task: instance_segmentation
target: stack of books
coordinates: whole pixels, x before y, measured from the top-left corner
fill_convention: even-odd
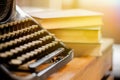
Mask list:
[[[66,10],[52,11],[48,11],[40,12],[30,13],[44,28],[48,29],[51,33],[55,34],[55,36],[62,40],[62,41],[66,43],[66,45],[74,49],[75,55],[76,56],[100,56],[102,55],[101,48],[102,37],[101,34],[101,27],[103,24],[102,18],[102,14],[98,12],[91,11],[79,9],[69,9],[71,10]]]

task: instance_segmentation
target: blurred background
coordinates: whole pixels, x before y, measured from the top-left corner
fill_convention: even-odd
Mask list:
[[[114,53],[113,56],[113,72],[116,78],[116,80],[120,80],[120,78],[117,77],[120,77],[120,44],[119,46],[120,40],[120,0],[17,0],[17,4],[27,11],[29,14],[29,11],[43,10],[46,9],[55,9],[60,10],[69,9],[73,9],[77,8],[90,10],[95,11],[101,12],[104,13],[103,19],[104,25],[102,27],[102,33],[103,37],[106,37],[113,38],[115,42],[115,44],[113,48]]]
[[[109,37],[114,39],[115,41],[115,43],[120,43],[120,36],[119,38],[120,30],[120,14],[119,16],[120,12],[120,0],[17,0],[17,4],[22,7],[34,7],[34,10],[39,8],[40,9],[58,9],[56,10],[61,9],[59,10],[64,9],[80,8],[94,11],[98,11],[104,13],[103,19],[104,23],[102,30],[102,32],[104,37]]]

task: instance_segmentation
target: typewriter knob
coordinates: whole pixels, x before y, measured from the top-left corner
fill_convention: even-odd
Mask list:
[[[11,17],[13,20],[14,16],[12,15],[15,15],[15,5],[16,7],[15,2],[17,0],[1,0],[0,3],[0,24],[6,22],[6,21],[10,21]]]

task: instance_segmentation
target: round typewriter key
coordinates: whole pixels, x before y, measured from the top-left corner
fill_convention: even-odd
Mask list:
[[[18,20],[20,21],[17,21],[17,26],[19,29],[19,30],[25,27],[24,26],[22,23],[22,20]]]
[[[34,55],[37,55],[42,52],[40,50],[38,51],[35,50],[34,53]],[[38,50],[38,49],[37,48],[37,50]]]
[[[49,45],[45,45],[47,46],[44,48],[49,49]]]
[[[29,57],[31,56],[31,52],[25,54]]]
[[[2,40],[2,36],[0,36],[0,42]]]
[[[1,38],[1,41],[6,41],[6,36],[3,35]]]
[[[19,52],[15,49],[11,49],[10,51],[13,55],[18,53]]]
[[[46,37],[43,37],[44,41],[48,40],[47,39],[47,35]]]
[[[20,46],[20,47],[23,51],[27,49],[27,47],[25,46]]]
[[[41,35],[42,33],[43,32],[39,31],[35,33],[38,35]]]
[[[32,57],[34,55],[33,52],[28,53],[26,55],[30,57]]]
[[[12,56],[13,54],[12,53],[8,51],[9,52],[5,52],[6,55],[8,56]]]
[[[24,58],[24,60],[28,58],[29,58],[29,56],[25,54],[24,54],[20,57]]]
[[[0,25],[0,29],[1,31],[4,27],[4,24]]]
[[[6,49],[8,47],[6,46],[8,45],[4,44],[2,45],[1,46],[1,50]]]
[[[54,41],[53,46],[56,46],[56,42],[55,43]]]
[[[29,47],[24,46],[20,46],[21,50],[22,48],[22,53],[26,53],[24,52],[29,51],[28,48]]]
[[[17,44],[20,45],[20,43],[25,42],[23,41],[25,40],[20,39],[16,40]]]
[[[45,41],[46,41],[46,38],[44,37],[40,40]]]
[[[4,53],[0,53],[0,57],[3,58],[7,58],[8,56],[8,55]]]
[[[4,28],[4,34],[9,32],[9,28],[8,25],[9,27],[8,23],[4,25],[5,30]]]
[[[20,56],[21,57],[17,57],[17,60],[23,61],[24,59],[24,58]]]
[[[32,49],[36,48],[38,43],[39,42],[35,42],[33,41],[30,46],[32,47]]]
[[[4,39],[9,39],[10,38],[10,34],[5,34],[1,37]]]
[[[12,59],[9,63],[13,65],[18,65],[22,64],[22,61],[17,59]]]
[[[15,31],[14,30],[13,24],[14,26],[14,24],[15,23],[11,22],[9,24],[10,29],[9,27],[9,32]]]
[[[17,26],[13,23],[15,22],[11,22],[10,25],[12,29],[12,31],[16,31],[17,30]]]
[[[13,46],[13,41],[11,41],[4,44],[7,45],[9,47]]]
[[[18,21],[15,21],[13,22],[15,26],[16,25],[18,24]]]
[[[44,33],[45,33],[46,30],[41,30],[42,35]]]
[[[52,43],[52,47],[55,45],[53,41]]]
[[[36,44],[42,44],[42,41],[37,41],[38,43]]]
[[[33,45],[33,43],[35,41],[33,41],[31,42],[30,42],[27,44],[24,45],[27,46],[27,47]]]
[[[45,40],[48,40],[49,38],[49,36],[47,36],[46,35]]]
[[[27,36],[25,36],[21,38],[22,43],[23,43],[26,42],[24,43],[29,42],[29,37]]]
[[[9,26],[13,26],[14,24],[14,22],[12,22],[8,23]]]
[[[34,44],[38,46],[43,43],[41,42],[43,41],[36,41]]]
[[[20,27],[17,26],[18,22],[17,24],[17,21],[15,21],[13,22],[14,28],[15,31],[19,29]]]
[[[61,40],[59,39],[55,39],[55,41],[61,42]]]
[[[52,47],[53,46],[51,42],[49,45],[49,47]]]
[[[35,53],[34,54],[36,55],[42,52],[42,50],[40,49],[35,49]]]
[[[34,26],[35,31],[38,31],[39,30],[39,26],[37,25]]]
[[[23,51],[23,49],[22,49],[18,47],[14,49],[18,52],[18,53]]]
[[[19,30],[18,33],[20,34],[17,34],[21,36],[26,34],[26,31],[24,30]]]
[[[9,34],[9,37],[12,38],[16,37],[17,35],[17,34],[14,30],[14,32]]]
[[[56,44],[58,44],[58,41],[53,42]]]
[[[33,34],[29,36],[32,38],[34,38],[36,36]]]
[[[33,57],[37,54],[39,53],[37,51],[33,51],[30,53],[34,56],[31,57]]]
[[[54,41],[55,44],[59,42],[58,41]]]
[[[2,44],[0,47],[0,51],[3,49]]]
[[[40,53],[43,51],[44,51],[41,47],[36,50]]]
[[[49,36],[48,40],[49,39],[52,39],[53,37],[54,36]]]
[[[26,44],[24,45],[26,48],[30,48],[32,46],[30,44]]]
[[[11,47],[19,45],[17,41],[12,41],[11,43]]]
[[[8,46],[8,47],[12,46],[12,43],[11,42],[8,42],[4,44]]]
[[[45,51],[46,50],[45,46],[42,46],[42,51]]]
[[[4,45],[5,44],[0,44],[0,50],[2,50]]]

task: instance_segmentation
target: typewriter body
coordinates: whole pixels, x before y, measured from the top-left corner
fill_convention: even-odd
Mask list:
[[[45,29],[41,27],[41,25],[36,22],[33,18],[26,14],[17,6],[16,5],[16,1],[14,0],[0,0],[0,80],[44,80],[51,74],[55,72],[66,64],[72,59],[73,55],[73,51],[70,49],[66,47],[67,46],[63,43],[52,34],[50,33]]]

